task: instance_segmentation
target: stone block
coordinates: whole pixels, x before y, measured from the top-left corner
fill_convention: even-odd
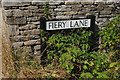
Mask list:
[[[59,12],[71,11],[71,8],[58,8],[54,9],[54,11]]]
[[[58,15],[63,15],[65,13],[61,12],[58,12],[54,14]]]
[[[29,24],[30,26],[30,30],[33,29],[37,29],[37,26],[33,24]],[[36,23],[37,25],[37,22]]]
[[[14,36],[19,34],[19,30],[18,27],[20,26],[14,25],[8,25],[8,29],[9,33],[10,36]]]
[[[34,30],[30,30],[20,31],[20,34],[24,36],[35,35],[39,35],[40,34],[40,30],[38,29],[32,29]]]
[[[5,21],[7,24],[14,25],[22,24],[26,24],[26,17],[7,17]]]
[[[21,6],[23,5],[18,2],[4,2],[2,3],[4,7],[15,6]]]
[[[37,11],[38,7],[39,6],[30,6],[26,7],[20,7],[21,10],[32,10],[36,9]]]
[[[13,47],[16,48],[23,46],[23,42],[15,42],[14,44],[13,42]]]
[[[28,25],[21,26],[18,28],[22,31],[27,30],[37,29],[37,25],[33,24],[26,24]],[[36,22],[36,24],[37,24],[37,23]]]
[[[15,42],[24,41],[28,40],[29,38],[25,36],[20,35],[18,36],[14,36],[13,38]]]
[[[23,11],[24,13],[23,12],[24,17],[29,17],[33,15],[31,10],[25,10]]]
[[[65,2],[65,5],[74,5],[81,4],[81,2]]]
[[[32,40],[26,41],[24,43],[25,46],[35,45],[40,44],[40,39],[36,40]]]
[[[41,20],[37,17],[29,17],[28,16],[27,21],[31,22],[35,22]]]
[[[31,24],[38,25],[40,25],[40,21],[35,21],[37,22],[31,22]]]
[[[30,29],[30,25],[26,25],[24,26],[20,26],[19,29],[23,31],[24,30],[29,30]]]
[[[13,11],[13,16],[18,17],[22,17],[24,13],[22,10],[16,9],[14,10]]]
[[[31,33],[33,35],[35,35],[40,34],[40,30],[38,29],[33,29]]]
[[[73,17],[73,19],[80,18],[86,18],[86,16],[84,15],[73,15],[72,19]]]
[[[57,16],[54,18],[59,19],[70,19],[71,17],[72,16],[68,16],[60,15],[62,16]]]
[[[57,2],[58,1],[54,2],[50,2],[49,5],[52,6],[57,6],[61,4],[61,3],[65,1],[61,1]]]
[[[68,11],[70,12],[65,12],[62,14],[67,15],[76,15],[77,13],[77,11]]]
[[[14,41],[18,42],[21,41],[26,41],[34,39],[39,39],[41,37],[37,35],[34,35],[24,36],[22,35],[17,35],[19,36],[15,36],[13,37]]]
[[[109,18],[117,16],[114,14],[110,14],[112,15],[99,15],[99,18]]]
[[[34,45],[34,50],[37,51],[41,49],[41,45],[36,45],[35,47]]]
[[[103,15],[107,15],[111,14],[111,11],[105,10],[104,11],[100,11],[100,14]]]
[[[36,9],[38,10],[35,9],[33,10],[29,10],[33,13],[43,13],[44,9]]]
[[[88,12],[84,12],[80,11],[79,10],[78,15],[84,15]]]
[[[84,2],[81,2],[81,4],[86,5],[91,5],[95,2],[90,1],[92,2],[86,2],[88,1]]]
[[[26,6],[30,5],[30,1],[30,0],[29,1],[29,2],[25,1],[27,2],[23,2],[19,0],[18,1],[14,0],[10,1],[6,0],[7,1],[3,0],[3,5],[4,7],[8,6],[6,7],[13,6],[19,6],[17,7],[22,6]]]
[[[11,10],[3,10],[3,15],[5,16],[9,16],[7,17],[13,16],[13,11]]]

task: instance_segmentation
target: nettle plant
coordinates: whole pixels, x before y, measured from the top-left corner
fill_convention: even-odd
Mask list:
[[[108,78],[108,76],[109,75],[105,74],[106,68],[110,67],[109,66],[108,64],[108,60],[107,56],[94,51],[92,51],[91,47],[92,41],[91,43],[90,38],[93,32],[91,31],[86,30],[81,28],[81,29],[68,30],[59,32],[50,36],[47,41],[46,40],[47,45],[51,45],[46,49],[47,58],[45,59],[48,59],[49,63],[50,64],[54,66],[57,64],[66,69],[66,70],[69,75],[69,77],[89,78],[94,78],[92,77],[99,78]]]

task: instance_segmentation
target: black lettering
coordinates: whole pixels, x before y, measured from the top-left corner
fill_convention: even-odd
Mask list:
[[[49,22],[49,30],[51,26],[53,29],[53,23]]]
[[[85,20],[85,26],[88,26],[88,20]]]
[[[79,27],[79,25],[77,21],[76,20],[74,27],[77,27],[75,26]]]
[[[57,22],[54,22],[54,28],[57,28]]]
[[[84,20],[83,23],[80,19],[79,23],[80,21],[80,25],[81,23],[83,27],[84,25]]]
[[[60,28],[61,27],[62,29],[62,22],[58,22],[58,28]]]
[[[62,22],[63,24],[64,29],[65,28],[66,22]]]
[[[72,25],[72,21],[70,21],[70,27],[74,27]]]

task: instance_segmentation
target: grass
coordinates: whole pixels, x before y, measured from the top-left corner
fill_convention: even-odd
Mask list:
[[[39,64],[39,62],[36,57],[31,54],[30,54],[26,52],[26,48],[22,49],[17,49],[19,53],[17,53],[13,52],[11,47],[7,47],[9,46],[3,41],[2,48],[3,46],[3,51],[2,51],[3,53],[2,58],[3,56],[2,60],[3,58],[2,62],[3,64],[2,68],[3,66],[3,73],[4,77],[2,78],[55,78],[53,77],[58,78],[65,78],[66,76],[67,75],[65,70],[59,66],[48,65],[47,67],[43,67],[43,66]],[[22,54],[20,53],[23,52]]]

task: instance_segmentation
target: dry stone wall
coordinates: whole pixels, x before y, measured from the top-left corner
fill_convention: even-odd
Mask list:
[[[7,2],[3,3],[3,5],[4,10],[3,11],[4,16],[4,20],[7,25],[7,29],[9,30],[9,35],[11,42],[12,44],[13,42],[13,48],[17,54],[18,51],[19,53],[19,49],[26,50],[26,51],[35,55],[40,55],[41,46],[40,33],[40,18],[44,16],[43,9],[44,11],[44,3],[40,2],[20,2],[22,3],[16,2]],[[73,19],[84,18],[88,15],[90,15],[92,14],[96,16],[95,24],[96,22],[96,24],[99,28],[109,20],[110,20],[115,16],[120,14],[120,3],[114,2],[56,2],[52,3],[49,3],[49,8],[51,16],[49,19],[60,19],[58,20],[67,19]]]

